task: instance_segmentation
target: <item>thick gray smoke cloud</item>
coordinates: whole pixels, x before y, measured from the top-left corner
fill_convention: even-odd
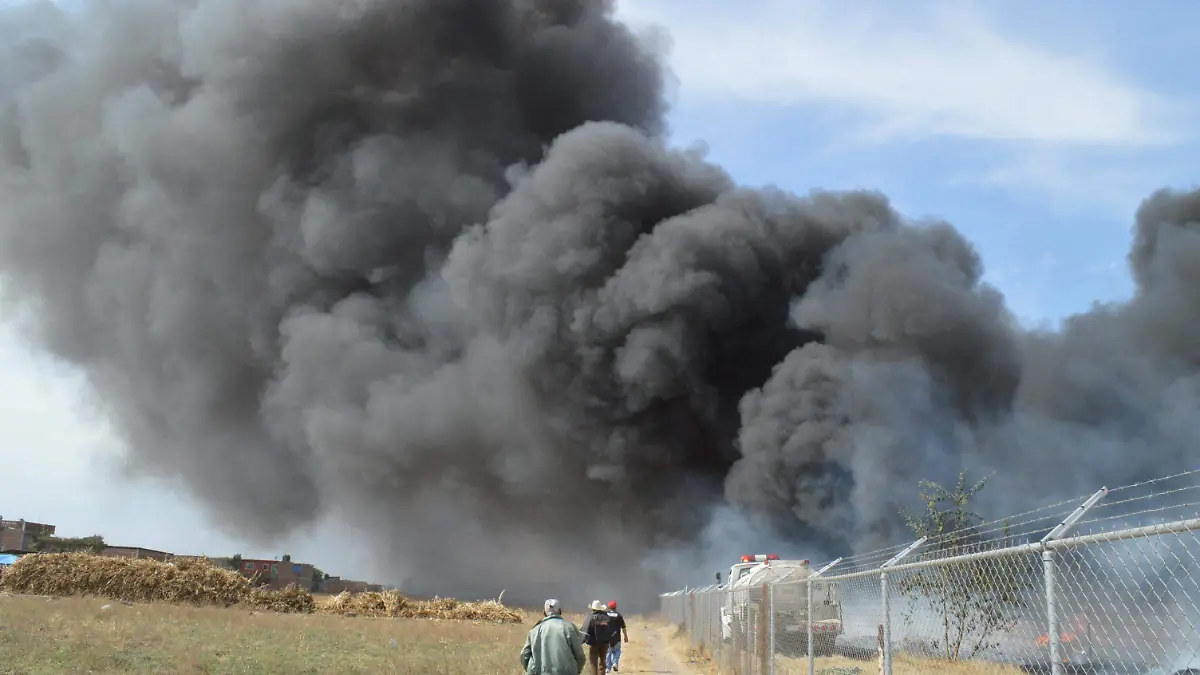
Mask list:
[[[611,3],[598,0],[261,0],[90,0],[76,16],[44,4],[0,11],[0,269],[13,299],[35,311],[28,330],[47,350],[82,369],[126,440],[131,468],[182,481],[218,516],[263,539],[295,531],[333,510],[365,523],[377,554],[396,556],[395,578],[442,594],[583,597],[655,587],[641,561],[712,546],[740,520],[784,541],[810,543],[826,553],[896,541],[896,510],[920,478],[945,479],[963,468],[999,472],[992,499],[1020,506],[1183,465],[1197,430],[1199,194],[1156,194],[1140,212],[1132,262],[1139,289],[1136,300],[1076,317],[1061,334],[1025,334],[1015,327],[998,292],[983,283],[980,256],[949,224],[906,222],[880,194],[818,192],[805,196],[741,188],[697,153],[666,147],[661,63],[653,47],[613,20]]]

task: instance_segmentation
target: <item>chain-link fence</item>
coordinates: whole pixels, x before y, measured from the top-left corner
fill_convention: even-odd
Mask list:
[[[1192,503],[1167,502],[1188,490],[1200,490],[1200,484],[1131,497],[1132,489],[1200,475],[1200,470],[1097,493],[1084,500],[1047,507],[1000,522],[921,539],[898,547],[817,566],[804,561],[747,559],[724,584],[662,594],[662,613],[715,659],[722,672],[743,675],[961,674],[994,673],[1200,675],[1200,517]]]

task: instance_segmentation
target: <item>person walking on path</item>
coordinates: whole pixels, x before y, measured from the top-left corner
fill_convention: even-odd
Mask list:
[[[597,599],[590,604],[591,613],[584,622],[582,629],[584,643],[588,646],[588,661],[592,675],[607,675],[607,652],[615,632],[606,606]]]
[[[621,638],[623,632],[625,644],[629,642],[627,625],[623,617],[617,610],[617,604],[615,600],[608,603],[608,614],[612,620],[613,634],[610,644],[607,657],[607,665],[608,669],[615,673],[619,671],[619,663],[622,650],[622,642]]]
[[[582,645],[583,637],[579,629],[570,621],[563,617],[560,602],[554,598],[545,601],[543,618],[529,631],[521,652],[521,663],[526,675],[581,675],[586,663],[584,651]]]

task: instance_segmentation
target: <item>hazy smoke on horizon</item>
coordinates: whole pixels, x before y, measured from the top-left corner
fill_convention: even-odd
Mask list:
[[[570,600],[656,587],[675,564],[731,531],[809,545],[827,554],[896,543],[902,529],[895,512],[921,478],[947,480],[961,469],[998,473],[987,495],[995,508],[1020,508],[1186,467],[1200,409],[1200,192],[1156,192],[1139,210],[1130,260],[1137,297],[1071,318],[1061,332],[1024,332],[986,282],[978,253],[949,223],[906,220],[877,192],[804,194],[742,187],[698,153],[667,146],[661,55],[612,17],[612,3],[600,0],[261,0],[89,0],[69,15],[47,3],[0,10],[0,271],[14,300],[35,311],[28,334],[51,353],[81,369],[126,441],[131,468],[183,481],[217,515],[253,538],[302,530],[333,509],[368,524],[378,556],[394,556],[415,588],[467,595],[554,595]]]

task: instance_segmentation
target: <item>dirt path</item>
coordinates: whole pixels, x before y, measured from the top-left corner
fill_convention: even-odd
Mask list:
[[[684,663],[672,645],[668,628],[639,620],[630,624],[630,643],[625,645],[619,675],[629,674],[634,675],[700,675],[699,671]]]

